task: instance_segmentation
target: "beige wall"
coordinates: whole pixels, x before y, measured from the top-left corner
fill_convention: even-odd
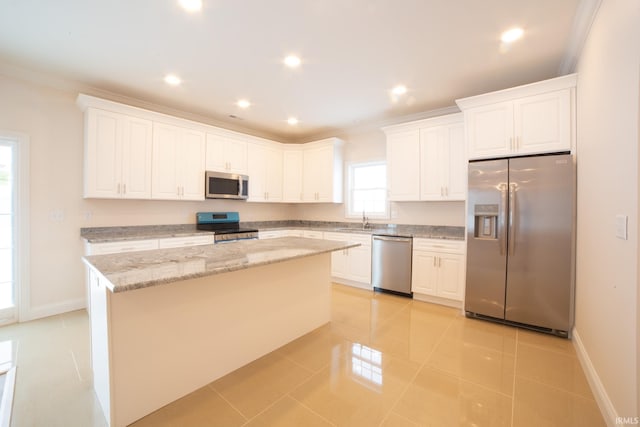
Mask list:
[[[577,106],[578,140],[578,213],[577,248],[576,331],[592,364],[591,368],[601,383],[607,398],[604,402],[609,421],[613,425],[612,415],[631,417],[638,415],[637,363],[638,267],[638,107],[640,50],[637,45],[640,38],[640,13],[638,0],[603,0],[587,40],[578,65],[578,102]],[[615,235],[615,217],[620,214],[629,216],[629,240],[618,239]]]

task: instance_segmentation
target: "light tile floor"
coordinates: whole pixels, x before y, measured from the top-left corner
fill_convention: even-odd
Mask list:
[[[134,426],[461,426],[583,426],[605,426],[570,341],[514,328],[466,318],[457,310],[334,284],[332,295],[332,322],[136,422]],[[18,368],[14,409],[13,426],[105,426],[105,422],[91,388],[88,318],[84,310],[32,322],[0,328],[0,342],[9,342]]]

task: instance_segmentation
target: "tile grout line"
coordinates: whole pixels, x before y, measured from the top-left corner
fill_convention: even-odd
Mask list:
[[[518,353],[519,337],[520,333],[518,329],[516,329],[516,333],[514,363],[513,380],[512,393],[511,416],[511,427],[515,427],[514,426],[515,404],[516,388],[517,368],[518,360]]]
[[[406,393],[411,385],[415,380],[419,374],[426,365],[428,361],[435,351],[437,347],[441,344],[450,328],[451,328],[455,319],[452,318],[440,337],[431,350],[428,355],[425,359],[420,365],[411,379],[407,383],[396,399],[390,407],[389,411],[387,413],[378,426],[382,426],[389,416],[392,413],[399,402]]]
[[[81,382],[84,380],[80,372],[73,350],[69,350],[76,372],[76,373],[78,377]]]
[[[242,417],[245,421],[242,425],[244,425],[248,422],[248,418],[237,408],[219,392],[209,383],[208,385],[207,383],[207,387],[216,394],[226,403]]]
[[[311,408],[303,402],[297,399],[288,392],[286,395],[287,396],[293,400],[298,403],[303,407],[330,424],[332,426],[338,426],[330,420],[326,418]],[[300,387],[296,387],[296,389],[298,388]]]

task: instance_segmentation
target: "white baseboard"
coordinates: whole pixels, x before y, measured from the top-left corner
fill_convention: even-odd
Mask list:
[[[593,365],[576,328],[573,329],[572,340],[577,356],[584,371],[592,392],[602,414],[607,426],[612,427],[617,426],[616,419],[618,416],[614,406],[609,397],[604,386],[601,381],[594,366]]]
[[[50,304],[38,307],[30,307],[27,311],[26,316],[23,316],[20,320],[21,322],[28,321],[51,316],[86,308],[86,300],[85,297],[66,301],[60,303]]]
[[[366,290],[373,290],[372,284],[368,283],[364,283],[351,280],[337,277],[332,277],[332,282],[340,284],[358,288]]]
[[[413,292],[413,299],[424,302],[433,303],[450,307],[460,309],[462,308],[462,301],[453,300],[424,294],[417,293]]]

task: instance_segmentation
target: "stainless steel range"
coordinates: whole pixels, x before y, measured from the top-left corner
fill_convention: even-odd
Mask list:
[[[196,214],[197,220],[197,230],[204,230],[214,232],[215,243],[220,243],[241,240],[258,239],[258,229],[250,229],[240,228],[239,223],[239,212],[199,212]]]

